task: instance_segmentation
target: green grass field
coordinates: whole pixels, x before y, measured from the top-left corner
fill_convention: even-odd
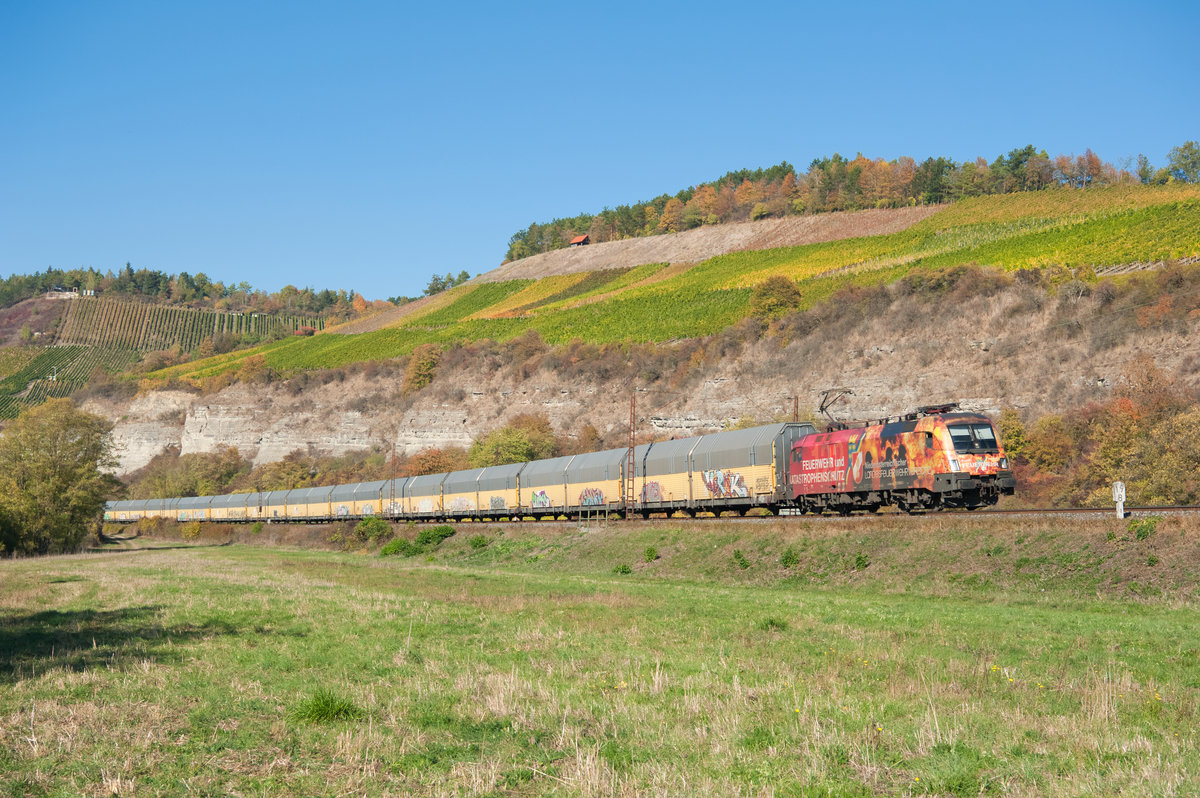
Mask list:
[[[221,547],[229,528],[206,529],[194,546],[160,537],[89,555],[0,562],[0,793],[7,795],[971,795],[1191,795],[1200,789],[1196,715],[1200,695],[1199,524],[1167,518],[1148,535],[1118,521],[1025,522],[956,516],[812,523],[797,519],[738,526],[669,521],[582,530],[573,525],[459,525],[458,533],[423,555],[408,557],[237,544]],[[242,541],[291,540],[285,528],[235,531]],[[329,537],[311,528],[294,536]]]
[[[1182,184],[1161,187],[1121,186],[1083,191],[1066,189],[970,199],[949,206],[903,232],[770,250],[738,252],[716,257],[656,280],[647,279],[664,269],[663,263],[613,271],[459,286],[391,328],[350,336],[319,336],[261,349],[268,365],[282,373],[343,366],[356,361],[404,357],[423,344],[445,344],[488,338],[502,342],[533,328],[550,344],[565,344],[576,338],[590,343],[653,342],[710,335],[738,322],[750,313],[750,289],[776,274],[798,281],[804,308],[814,306],[844,287],[894,281],[914,272],[974,263],[1011,270],[1058,266],[1074,269],[1163,260],[1200,255],[1200,188]],[[237,368],[237,360],[212,358],[150,375],[157,379],[173,377],[195,380]]]

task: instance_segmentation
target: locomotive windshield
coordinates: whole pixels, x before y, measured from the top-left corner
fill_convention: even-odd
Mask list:
[[[955,451],[962,454],[973,453],[999,453],[998,444],[993,430],[990,424],[961,424],[947,426],[954,445]]]

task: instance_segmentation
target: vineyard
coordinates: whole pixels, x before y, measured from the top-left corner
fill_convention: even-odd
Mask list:
[[[99,348],[76,345],[21,349],[21,355],[32,355],[23,367],[0,380],[0,419],[14,418],[24,407],[39,404],[47,398],[68,396],[84,386],[98,369],[110,373],[119,371],[139,359],[138,353],[125,349]]]
[[[256,352],[278,373],[337,367],[358,361],[403,357],[422,344],[446,345],[485,338],[502,341],[535,329],[548,344],[564,344],[576,338],[591,343],[664,341],[714,334],[747,317],[753,288],[776,274],[795,281],[801,292],[800,309],[811,307],[850,287],[892,282],[916,272],[968,264],[997,267],[1005,270],[1066,268],[1086,277],[1106,267],[1200,256],[1200,188],[1174,184],[1161,187],[1123,186],[1085,191],[1064,189],[977,198],[954,204],[901,232],[767,250],[733,252],[693,264],[656,264],[594,272],[462,285],[437,296],[418,312],[409,314],[391,326],[360,334],[285,341],[231,358],[207,359],[156,373],[153,377],[195,379],[237,369],[242,359]]]
[[[318,318],[254,313],[230,313],[106,299],[81,298],[72,300],[58,338],[58,343],[125,349],[141,352],[179,348],[184,351],[193,351],[206,339],[224,335],[262,339],[282,331],[289,333],[302,327],[322,329],[324,320]]]
[[[14,418],[23,408],[41,403],[48,398],[69,396],[85,386],[98,371],[110,374],[118,373],[140,360],[143,353],[158,350],[195,351],[204,342],[230,335],[243,343],[286,335],[302,327],[323,328],[322,318],[252,313],[227,313],[107,299],[81,298],[71,300],[54,347],[23,346],[0,349],[0,419]],[[234,352],[230,359],[244,358],[247,353]]]

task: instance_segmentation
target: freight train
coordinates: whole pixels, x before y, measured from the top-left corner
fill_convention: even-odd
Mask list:
[[[1015,481],[993,425],[985,415],[957,412],[948,404],[856,427],[832,425],[821,433],[810,423],[780,423],[591,453],[375,482],[200,497],[114,501],[106,505],[104,520],[118,523],[153,517],[184,521],[250,522],[255,521],[317,522],[380,516],[388,519],[423,521],[570,518],[599,513],[648,517],[656,513],[744,513],[757,507],[776,513],[873,512],[889,504],[911,513],[944,508],[974,509],[995,504],[1000,495],[1014,493]]]

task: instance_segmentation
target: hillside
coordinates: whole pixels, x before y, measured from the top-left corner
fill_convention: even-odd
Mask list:
[[[663,342],[716,334],[755,314],[753,291],[774,276],[794,281],[801,295],[787,310],[798,312],[813,308],[843,290],[894,282],[912,275],[968,264],[991,266],[1010,273],[1047,269],[1095,283],[1098,271],[1200,256],[1200,185],[1176,184],[1160,187],[1124,186],[1086,191],[1063,189],[972,199],[944,207],[918,222],[900,212],[832,217],[823,229],[849,235],[864,227],[854,220],[872,220],[904,230],[757,251],[733,251],[700,261],[638,263],[650,254],[637,247],[676,241],[676,253],[690,253],[696,236],[690,233],[555,252],[457,287],[371,324],[372,332],[276,342],[256,349],[198,361],[149,375],[153,380],[200,382],[237,373],[253,355],[278,375],[407,356],[424,344],[442,348],[480,340],[507,341],[532,331],[548,344],[563,345],[577,339],[586,343]],[[749,240],[772,242],[778,223],[762,222],[733,228],[740,243]],[[574,271],[579,257],[614,265],[613,269]],[[512,278],[529,268],[549,276]]]
[[[512,261],[482,275],[479,280],[491,282],[525,279],[538,279],[549,276],[608,270],[658,263],[693,263],[734,252],[775,249],[899,232],[940,211],[942,206],[920,206],[909,208],[842,212],[703,227],[677,233],[646,238],[636,238],[557,250]]]
[[[289,335],[300,327],[322,328],[325,321],[318,317],[260,313],[237,313],[164,305],[151,302],[75,296],[71,298],[31,298],[0,310],[0,330],[5,331],[0,351],[0,419],[14,418],[24,407],[38,404],[48,398],[73,396],[84,390],[108,390],[137,364],[146,363],[156,368],[192,352],[207,354]]]
[[[569,435],[593,425],[606,446],[628,440],[629,399],[636,388],[641,437],[687,435],[741,419],[789,417],[796,397],[805,416],[814,412],[819,390],[842,384],[855,390],[838,412],[849,419],[877,417],[948,399],[994,414],[1013,406],[1028,420],[1112,399],[1134,364],[1146,357],[1185,387],[1200,385],[1200,358],[1194,347],[1200,295],[1200,209],[1196,187],[1153,189],[995,197],[946,207],[899,233],[720,256],[697,264],[657,264],[494,282],[477,281],[415,304],[397,324],[374,332],[286,341],[160,371],[147,384],[164,386],[128,401],[95,400],[88,406],[116,420],[124,470],[135,470],[161,451],[210,452],[226,444],[263,464],[297,451],[339,453],[372,448],[410,456],[430,447],[465,446],[520,413],[545,414],[555,429]],[[800,278],[797,306],[771,318],[750,315],[755,286],[779,273]]]

